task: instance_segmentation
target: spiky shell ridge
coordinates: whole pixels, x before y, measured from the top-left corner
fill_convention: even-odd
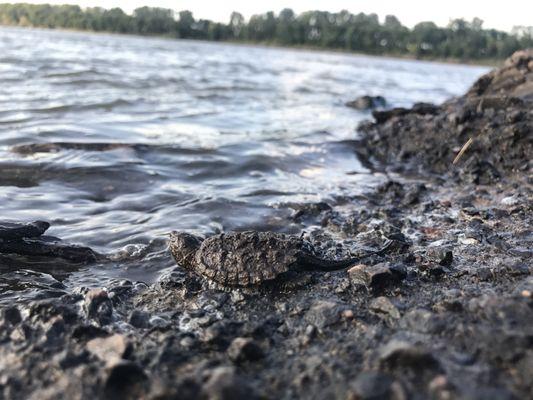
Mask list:
[[[303,241],[297,238],[278,233],[266,232],[247,231],[216,235],[204,240],[195,257],[195,267],[197,272],[223,285],[244,286],[256,285],[268,280],[274,279],[281,274],[290,270],[298,261],[299,255],[303,248]]]

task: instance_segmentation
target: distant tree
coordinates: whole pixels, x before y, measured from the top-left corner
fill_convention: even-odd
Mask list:
[[[177,24],[177,34],[179,38],[191,38],[193,35],[193,26],[195,22],[192,12],[187,10],[179,12],[179,18]]]
[[[533,27],[523,26],[513,28],[511,33],[490,29],[483,29],[483,21],[476,17],[469,22],[463,19],[454,19],[445,27],[439,27],[432,22],[421,22],[410,29],[406,27],[393,15],[387,15],[381,24],[376,14],[353,14],[346,10],[335,13],[315,10],[304,12],[298,15],[291,9],[285,8],[277,15],[272,11],[252,16],[248,23],[238,11],[232,13],[228,24],[216,23],[205,19],[196,20],[190,11],[184,10],[176,14],[171,10],[162,8],[142,7],[135,10],[130,16],[118,8],[107,9],[96,7],[83,9],[76,5],[20,4],[0,4],[0,24],[9,25],[75,29],[153,35],[165,35],[191,39],[205,39],[217,41],[230,40],[277,43],[284,45],[302,45],[323,48],[338,48],[373,54],[404,54],[425,58],[491,59],[505,58],[520,48],[533,47]]]
[[[174,13],[173,11],[169,9],[146,7],[136,8],[133,14],[135,25],[139,33],[144,34],[167,34],[171,32],[175,26]]]
[[[245,24],[245,20],[242,14],[241,14],[237,12],[232,12],[230,19],[229,28],[230,26],[231,34],[233,39],[242,39],[243,37]]]

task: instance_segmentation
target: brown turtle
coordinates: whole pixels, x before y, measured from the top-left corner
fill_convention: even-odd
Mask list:
[[[191,234],[182,232],[171,232],[170,237],[169,248],[172,255],[178,264],[223,285],[238,286],[244,286],[257,285],[276,278],[281,274],[302,269],[319,270],[333,270],[345,268],[357,262],[361,257],[332,261],[318,257],[309,242],[300,238],[279,233],[249,231],[214,235],[204,240]],[[382,250],[366,254],[363,257],[382,252]]]

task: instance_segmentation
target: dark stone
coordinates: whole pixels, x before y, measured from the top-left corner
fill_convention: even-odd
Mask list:
[[[16,306],[10,306],[3,309],[3,318],[4,322],[8,324],[13,326],[16,325],[22,321],[22,317],[20,312]]]
[[[230,338],[237,336],[243,323],[230,320],[225,319],[225,320],[218,321],[207,327],[203,333],[202,338],[203,341],[217,346],[224,347],[229,345]]]
[[[445,246],[435,246],[427,248],[426,254],[429,260],[443,266],[449,267],[453,261],[453,253],[451,247]]]
[[[15,241],[19,240],[23,238],[31,238],[38,237],[44,234],[46,230],[50,227],[50,223],[43,221],[35,221],[30,223],[24,224],[20,223],[2,222],[0,220],[0,240],[7,241]]]
[[[374,290],[379,290],[400,282],[406,277],[406,272],[404,269],[397,266],[392,266],[388,263],[379,263],[379,264],[368,266],[361,264],[353,267],[348,271],[351,279],[355,282],[364,285],[368,288]]]
[[[151,326],[149,321],[150,317],[148,313],[138,310],[133,310],[129,317],[128,321],[130,325],[137,328],[144,329],[148,328]]]
[[[329,301],[315,301],[309,309],[305,315],[306,321],[320,329],[322,329],[328,326],[333,325],[339,322],[341,317],[341,312],[343,308],[337,303]]]
[[[89,361],[89,352],[83,350],[80,352],[74,353],[68,350],[64,352],[64,355],[59,359],[59,364],[62,369],[74,368],[80,365],[85,364]]]
[[[491,269],[487,267],[481,267],[476,270],[476,276],[482,281],[490,281],[493,277],[493,273]]]
[[[411,109],[399,107],[388,110],[382,111],[373,111],[372,114],[377,124],[381,124],[387,121],[392,118],[405,116],[409,114],[424,115],[434,115],[438,113],[439,107],[429,103],[415,103]]]
[[[30,319],[46,322],[56,316],[61,316],[64,321],[68,324],[75,322],[80,318],[75,308],[60,298],[58,299],[53,299],[38,301],[34,303],[30,306],[29,315]]]
[[[81,246],[63,243],[60,239],[46,236],[38,238],[25,238],[15,241],[0,241],[0,253],[15,254],[29,256],[39,256],[60,258],[75,263],[90,263],[96,261],[98,257],[96,253],[90,248]]]
[[[258,397],[254,390],[242,379],[237,375],[234,368],[221,366],[212,370],[208,379],[203,386],[202,390],[207,399],[220,400],[253,400],[258,399]]]
[[[64,344],[64,339],[66,332],[67,328],[64,321],[61,317],[55,317],[48,328],[46,329],[45,334],[45,342],[47,346],[56,346]]]
[[[446,323],[439,318],[439,317],[430,311],[420,308],[416,309],[413,309],[407,312],[403,317],[401,321],[401,326],[409,330],[422,333],[430,333],[434,334],[436,333],[443,332],[446,327]]]
[[[114,365],[110,370],[104,385],[104,392],[105,398],[110,400],[121,399],[136,399],[143,398],[149,389],[149,380],[143,369],[136,364],[128,361],[122,361]]]
[[[399,368],[408,368],[416,370],[425,370],[442,371],[442,367],[438,359],[433,354],[422,347],[404,341],[393,339],[381,349],[379,358],[382,365],[392,369]]]
[[[84,341],[90,340],[99,337],[106,337],[109,333],[108,331],[99,327],[92,325],[87,325],[79,325],[75,327],[72,333],[72,338],[77,340]]]
[[[388,321],[399,319],[401,316],[400,312],[396,306],[386,297],[376,297],[370,304],[369,309],[373,312],[377,314],[378,316],[383,317]]]
[[[106,291],[99,289],[93,289],[88,292],[85,297],[85,309],[87,317],[94,320],[98,321],[101,325],[105,325],[111,322],[112,317],[113,313],[113,306],[111,300],[110,300]]]
[[[362,371],[350,385],[348,397],[349,400],[390,400],[392,397],[392,392],[391,387],[394,381],[391,376],[379,372],[369,371]]]
[[[365,95],[359,97],[352,101],[347,102],[346,105],[348,107],[354,108],[358,110],[367,110],[386,107],[386,101],[384,97],[380,96],[373,96]]]
[[[239,337],[233,340],[229,347],[227,351],[229,358],[235,362],[238,363],[246,361],[256,361],[262,358],[264,354],[262,350],[252,339]]]
[[[172,388],[167,387],[166,386],[162,392],[150,397],[151,400],[194,400],[203,399],[201,392],[201,386],[193,379],[187,377],[183,379],[178,381]]]

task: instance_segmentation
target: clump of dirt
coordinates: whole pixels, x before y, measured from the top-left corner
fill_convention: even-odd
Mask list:
[[[359,129],[363,136],[357,151],[364,158],[379,162],[399,171],[414,171],[426,174],[448,174],[448,176],[475,183],[491,183],[509,175],[530,170],[533,150],[533,49],[517,52],[505,62],[505,66],[481,77],[464,96],[450,100],[439,106],[419,104],[410,109],[397,108],[390,110],[373,112],[376,121],[362,124]],[[454,160],[464,146],[464,152],[454,165]]]

